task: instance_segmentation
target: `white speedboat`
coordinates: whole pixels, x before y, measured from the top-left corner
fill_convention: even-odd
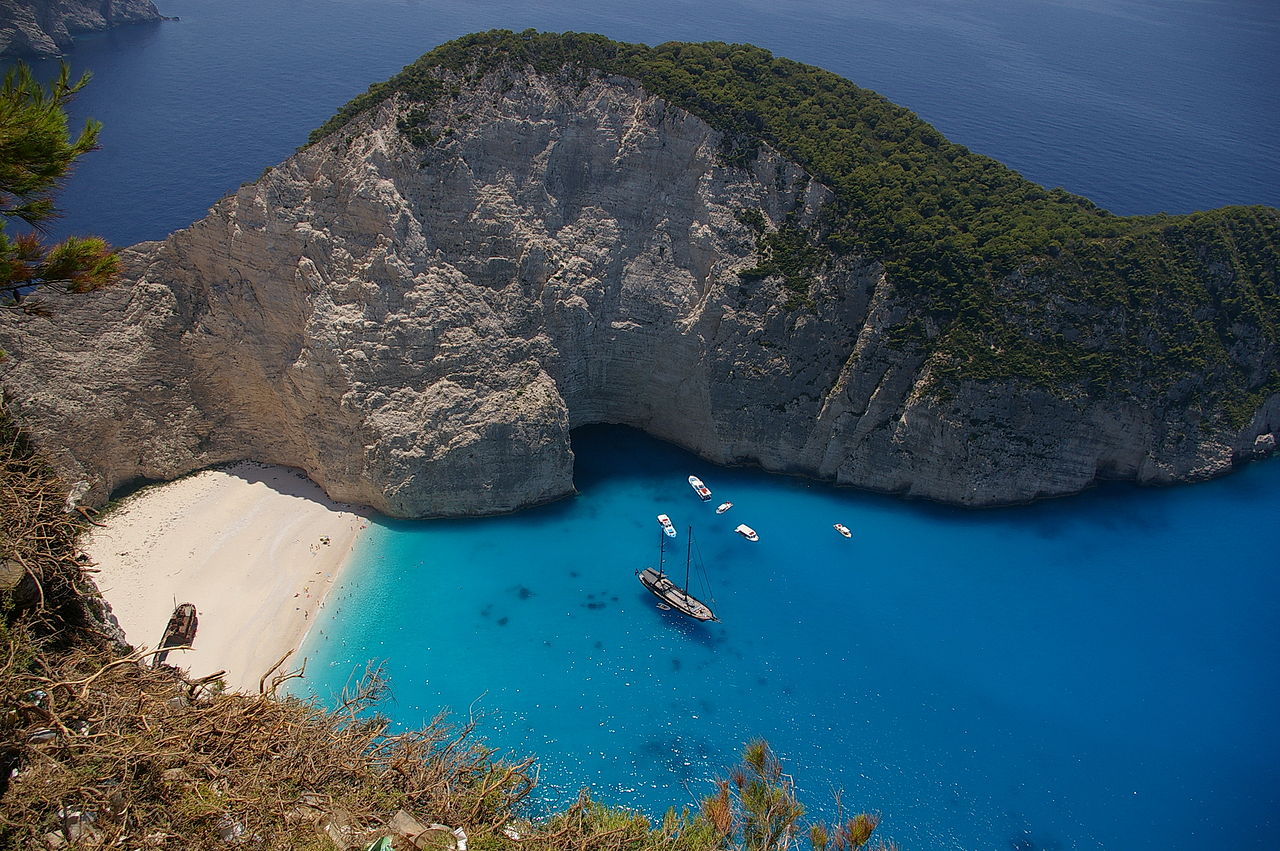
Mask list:
[[[733,530],[748,540],[754,542],[759,540],[758,534],[750,527],[744,524],[740,524]]]
[[[833,528],[846,538],[851,538],[851,533],[847,526],[840,523],[833,524]]]
[[[733,503],[729,502],[725,502],[718,506],[715,513],[719,515],[723,514],[733,507]]]
[[[665,534],[669,537],[676,537],[676,530],[667,514],[658,514],[657,519],[662,527]]]
[[[690,475],[688,479],[689,484],[703,501],[709,501],[712,494],[710,489],[696,476]]]

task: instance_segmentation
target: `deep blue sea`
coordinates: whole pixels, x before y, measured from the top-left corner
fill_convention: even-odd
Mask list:
[[[604,800],[654,812],[701,796],[749,737],[764,736],[779,750],[808,805],[821,813],[840,787],[847,807],[880,810],[883,832],[910,850],[1280,848],[1280,569],[1280,461],[1258,464],[1218,482],[1159,491],[1116,485],[1015,510],[960,511],[705,464],[679,450],[617,427],[576,434],[578,497],[507,517],[471,521],[375,523],[311,635],[308,685],[327,696],[365,659],[386,659],[396,698],[384,708],[401,725],[417,725],[445,705],[478,715],[487,740],[507,753],[540,755],[543,802],[562,803],[587,784]],[[160,237],[199,218],[212,202],[288,155],[343,102],[446,39],[489,27],[593,31],[627,41],[745,40],[837,72],[914,110],[953,140],[1002,160],[1035,181],[1077,192],[1118,213],[1182,212],[1228,204],[1280,202],[1280,3],[1258,0],[752,0],[522,3],[494,0],[156,0],[162,12],[182,19],[84,38],[70,64],[96,73],[74,112],[103,120],[102,149],[85,159],[61,199],[67,213],[55,234],[98,232],[120,245]],[[722,623],[698,626],[657,610],[632,574],[656,559],[658,511],[682,528],[672,560],[681,571],[686,527],[692,525]],[[684,478],[694,472],[736,507],[721,518],[695,499]],[[740,521],[757,528],[762,541],[752,545],[729,531]],[[831,523],[847,523],[854,539],[839,538]]]
[[[163,236],[198,219],[213,202],[295,151],[342,103],[444,41],[469,32],[492,28],[590,31],[627,41],[712,40],[755,43],[790,58],[823,66],[912,109],[950,138],[1002,161],[1038,182],[1076,192],[1117,213],[1185,212],[1230,204],[1280,203],[1280,4],[1272,0],[666,0],[562,0],[550,4],[498,0],[156,0],[162,12],[182,20],[131,27],[83,39],[70,59],[74,70],[91,69],[97,77],[76,104],[76,113],[104,121],[103,149],[85,160],[63,198],[67,216],[57,233],[98,232],[120,245]]]
[[[601,799],[657,813],[705,794],[750,737],[765,737],[785,759],[803,799],[816,811],[830,810],[833,789],[844,789],[845,806],[882,811],[882,830],[910,849],[1171,849],[1201,847],[1273,848],[1280,833],[1280,730],[1274,724],[1280,690],[1280,580],[1274,546],[1280,507],[1280,465],[1269,462],[1197,487],[1149,490],[1115,484],[1074,498],[1007,510],[973,511],[907,502],[749,470],[713,468],[681,450],[618,426],[577,431],[576,498],[505,517],[467,521],[377,522],[360,544],[355,564],[335,588],[305,647],[309,685],[330,699],[367,660],[384,660],[396,695],[386,712],[400,724],[419,726],[446,705],[463,721],[474,711],[489,742],[513,757],[535,752],[541,759],[544,800],[562,804],[588,784]],[[658,561],[658,513],[668,513],[679,530],[667,567],[682,578],[689,526],[711,594],[695,579],[690,591],[713,604],[721,623],[699,624],[658,608],[632,572]],[[695,472],[715,491],[711,503],[699,502],[685,478]],[[731,530],[744,521],[760,534],[751,544]],[[723,517],[713,513],[721,499],[735,504]],[[851,541],[836,534],[835,521],[851,527]]]

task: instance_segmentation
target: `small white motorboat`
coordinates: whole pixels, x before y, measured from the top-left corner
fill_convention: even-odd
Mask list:
[[[677,532],[668,515],[664,514],[657,514],[657,520],[661,525],[665,534],[669,537],[676,537]]]
[[[709,501],[712,494],[709,488],[696,476],[690,475],[688,479],[689,484],[703,501]]]
[[[750,527],[744,524],[740,524],[733,530],[748,540],[756,543],[759,539],[758,534]]]
[[[833,528],[846,538],[851,538],[851,533],[847,526],[840,523],[833,524]]]
[[[729,502],[725,502],[718,506],[715,513],[719,515],[724,513],[733,507],[733,503]]]

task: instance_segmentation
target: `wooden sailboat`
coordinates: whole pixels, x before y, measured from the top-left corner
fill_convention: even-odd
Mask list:
[[[690,526],[688,538],[686,560],[686,574],[683,588],[675,584],[664,572],[664,557],[665,535],[660,536],[659,563],[657,568],[646,568],[636,573],[641,583],[667,607],[700,621],[717,621],[710,607],[688,593],[692,543],[692,530]]]

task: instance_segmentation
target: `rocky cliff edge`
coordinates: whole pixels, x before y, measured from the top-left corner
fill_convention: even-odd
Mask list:
[[[740,276],[757,262],[757,235],[744,211],[759,210],[767,227],[813,225],[832,193],[766,145],[748,166],[726,164],[720,133],[627,79],[596,74],[586,80],[510,69],[491,72],[422,113],[395,95],[225,199],[193,227],[126,251],[126,281],[92,295],[56,300],[51,318],[0,316],[0,346],[11,353],[0,374],[15,415],[92,504],[132,479],[168,479],[212,464],[246,458],[302,468],[337,500],[362,503],[397,517],[503,512],[573,492],[569,429],[592,422],[629,424],[723,464],[750,464],[866,488],[969,505],[1008,503],[1081,490],[1102,476],[1164,482],[1213,476],[1272,444],[1280,420],[1280,395],[1268,396],[1242,427],[1226,428],[1169,407],[1166,399],[1042,387],[1015,379],[959,382],[939,392],[930,355],[899,342],[892,330],[912,308],[877,263],[848,255],[821,268],[798,306],[780,277]]]
[[[61,56],[70,48],[76,34],[97,31],[120,25],[163,20],[152,0],[0,0],[0,56],[27,56],[45,58]]]

